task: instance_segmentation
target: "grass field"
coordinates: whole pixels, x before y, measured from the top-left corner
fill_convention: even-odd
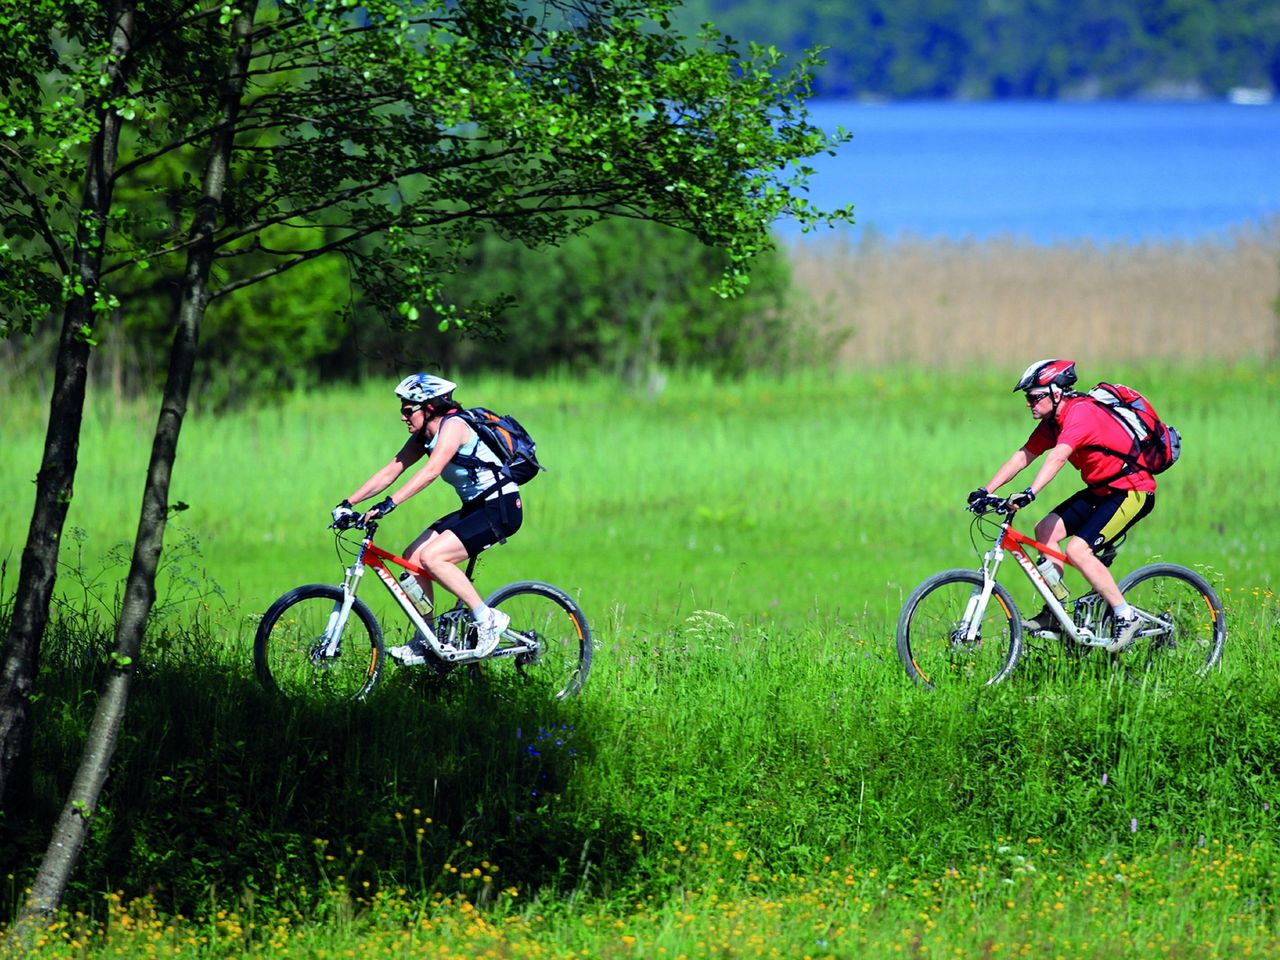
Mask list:
[[[1280,951],[1274,805],[1280,801],[1276,572],[1276,371],[1265,366],[1159,366],[1081,371],[1141,386],[1185,436],[1184,459],[1162,481],[1158,508],[1125,545],[1119,571],[1159,556],[1206,571],[1227,603],[1230,634],[1223,669],[1208,680],[1155,688],[1098,663],[1033,662],[996,691],[923,693],[910,686],[893,650],[893,625],[905,593],[935,570],[977,564],[962,500],[1024,439],[1032,423],[1009,384],[1021,368],[946,375],[908,370],[721,383],[675,378],[657,395],[628,393],[605,381],[470,381],[460,399],[516,412],[536,436],[548,473],[527,489],[526,528],[482,564],[482,589],[518,578],[548,579],[577,595],[597,634],[596,664],[582,698],[556,706],[533,700],[501,674],[482,681],[394,672],[366,705],[279,704],[257,690],[248,657],[254,616],[290,585],[338,578],[327,510],[396,449],[403,433],[386,389],[336,390],[292,398],[279,407],[187,423],[172,496],[190,505],[172,527],[168,616],[157,621],[113,778],[65,916],[40,955],[870,956],[1232,956]],[[65,556],[63,619],[46,644],[32,797],[8,816],[10,904],[17,901],[75,765],[118,577],[107,553],[132,535],[152,426],[150,412],[101,405],[87,422]],[[8,398],[2,430],[0,557],[12,592],[42,435],[40,403]],[[451,503],[451,492],[431,489],[387,520],[384,544],[397,547]],[[1061,477],[1036,507],[1076,489]]]

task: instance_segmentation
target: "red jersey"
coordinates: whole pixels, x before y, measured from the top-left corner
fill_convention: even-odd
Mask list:
[[[1125,467],[1125,460],[1092,447],[1101,446],[1128,452],[1133,446],[1133,439],[1114,416],[1095,401],[1083,396],[1064,399],[1059,405],[1056,419],[1043,419],[1031,434],[1025,446],[1034,459],[1060,443],[1069,444],[1073,449],[1068,461],[1080,471],[1083,481],[1095,492],[1103,492],[1107,489],[1155,492],[1156,479],[1149,473],[1139,470],[1104,483],[1108,477],[1113,477]]]

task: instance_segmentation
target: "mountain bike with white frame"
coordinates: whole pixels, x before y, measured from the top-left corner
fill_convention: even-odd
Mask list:
[[[463,603],[432,616],[419,610],[387,565],[401,567],[419,576],[430,577],[423,568],[374,544],[377,521],[362,524],[355,518],[334,525],[339,555],[351,558],[340,584],[309,584],[289,590],[269,607],[258,625],[254,642],[254,667],[260,683],[270,691],[290,697],[318,696],[349,701],[367,698],[382,676],[386,658],[382,626],[371,607],[356,594],[369,569],[389,592],[411,628],[422,635],[430,651],[425,668],[445,673],[460,665],[511,662],[516,672],[531,682],[545,685],[556,700],[578,693],[586,680],[591,666],[592,638],[586,618],[573,598],[555,586],[537,581],[517,581],[499,588],[484,600],[487,605],[511,616],[497,648],[483,658],[475,653],[475,626]],[[477,558],[471,558],[465,572],[471,578]]]
[[[1028,547],[1070,566],[1067,556],[1017,531],[1012,525],[1015,512],[1004,498],[989,496],[972,504],[974,542],[988,541],[979,570],[951,569],[928,578],[909,595],[900,614],[896,630],[897,652],[910,679],[928,688],[959,683],[993,685],[1010,677],[1024,652],[1024,621],[1009,591],[996,580],[1004,559],[1011,555],[1052,613],[1059,629],[1037,633],[1038,638],[1058,640],[1075,656],[1111,645],[1115,621],[1109,605],[1092,591],[1067,603],[1059,600],[1028,554]],[[1133,645],[1119,655],[1125,665],[1159,677],[1205,674],[1220,664],[1227,633],[1223,606],[1208,580],[1189,568],[1171,562],[1140,566],[1117,584],[1142,623]],[[1101,555],[1109,563],[1115,554]]]

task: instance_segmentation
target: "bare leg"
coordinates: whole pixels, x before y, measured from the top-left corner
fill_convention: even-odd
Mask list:
[[[466,549],[452,531],[438,532],[432,530],[425,540],[417,541],[410,548],[414,551],[407,557],[427,570],[433,579],[464,602],[472,611],[482,606],[482,601],[474,586],[458,565],[468,559]]]
[[[1036,539],[1051,548],[1065,554],[1095,592],[1113,607],[1123,603],[1123,597],[1110,570],[1099,560],[1086,542],[1075,536],[1068,538],[1064,549],[1059,543],[1067,536],[1062,518],[1055,513],[1050,513],[1037,524],[1035,530]]]
[[[1066,536],[1065,525],[1060,516],[1055,513],[1050,513],[1035,525],[1035,540],[1060,553],[1064,552],[1059,542]],[[1051,561],[1058,569],[1060,575],[1062,572],[1062,564],[1050,557]]]
[[[405,558],[412,560],[420,566],[424,565],[414,557],[426,544],[440,535],[434,530],[427,529],[408,545],[403,552]],[[426,577],[414,575],[431,605],[433,610],[435,605],[434,590],[435,581],[430,576]]]
[[[1072,536],[1067,543],[1065,553],[1093,589],[1100,596],[1114,608],[1124,603],[1123,595],[1110,571],[1095,555],[1089,545],[1078,537]]]

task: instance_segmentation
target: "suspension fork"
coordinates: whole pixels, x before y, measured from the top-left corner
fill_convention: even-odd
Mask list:
[[[345,569],[342,584],[343,599],[330,613],[322,639],[323,649],[318,652],[325,657],[333,657],[338,655],[340,648],[340,642],[354,604],[359,583],[365,572],[364,551],[370,540],[366,538],[359,555],[355,561]]]
[[[982,587],[973,592],[968,600],[961,624],[961,639],[967,644],[971,644],[977,640],[981,624],[996,583],[996,574],[1004,557],[1004,551],[998,539],[994,546],[984,555],[981,569],[983,580]]]

